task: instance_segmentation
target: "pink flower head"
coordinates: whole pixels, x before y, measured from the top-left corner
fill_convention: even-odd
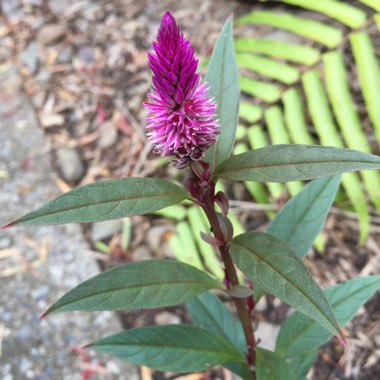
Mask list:
[[[150,67],[153,73],[151,92],[147,95],[151,101],[144,103],[148,110],[147,125],[149,139],[155,146],[155,151],[163,156],[173,156],[177,166],[181,168],[187,166],[191,161],[200,159],[208,148],[214,144],[219,130],[219,124],[216,118],[216,105],[213,98],[207,97],[207,84],[200,81],[200,74],[196,72],[198,61],[194,55],[194,50],[179,29],[174,18],[170,13],[166,12],[162,19],[157,38],[157,42],[153,42],[153,51],[148,54]]]

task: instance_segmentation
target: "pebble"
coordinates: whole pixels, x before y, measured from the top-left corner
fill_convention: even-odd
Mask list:
[[[72,52],[70,48],[65,48],[64,50],[60,52],[57,58],[57,62],[61,64],[68,63],[70,63],[72,60]]]
[[[59,114],[41,114],[39,119],[40,121],[41,126],[44,128],[48,128],[56,126],[61,126],[65,123],[65,119],[63,115]]]
[[[1,315],[1,318],[4,322],[8,322],[12,320],[13,314],[12,312],[6,311]]]
[[[152,257],[150,250],[145,246],[140,246],[133,251],[133,256],[136,261],[151,259]]]
[[[159,325],[175,324],[179,324],[181,321],[181,319],[176,315],[172,313],[165,311],[160,313],[155,316],[155,323]]]
[[[146,236],[146,241],[150,249],[154,252],[155,252],[161,248],[163,241],[164,234],[171,230],[170,226],[166,225],[158,225],[160,226],[155,226],[149,229]]]
[[[65,30],[63,26],[59,24],[49,24],[42,27],[38,34],[37,39],[40,44],[47,46],[58,42],[63,38],[65,34]]]
[[[37,45],[35,41],[33,41],[28,44],[25,50],[24,50],[20,53],[19,57],[22,63],[28,68],[31,73],[35,73],[37,71],[38,65],[38,56]]]
[[[70,148],[62,148],[57,151],[57,163],[60,170],[62,174],[64,180],[68,182],[73,183],[79,182],[82,177],[84,176],[85,172],[85,168],[77,150],[69,147]]]
[[[112,121],[107,121],[103,123],[102,123],[99,128],[100,135],[99,142],[99,147],[103,149],[109,148],[110,147],[115,144],[117,139],[118,135],[117,129],[115,125]]]
[[[108,220],[110,221],[105,221],[94,223],[93,224],[91,230],[91,237],[93,241],[98,241],[111,237],[120,231],[122,227],[122,221],[120,220]]]
[[[48,286],[43,286],[33,290],[31,293],[33,298],[37,300],[45,299],[48,295],[49,294],[49,290]]]
[[[20,365],[19,369],[20,367],[21,372],[25,373],[26,372],[30,369],[31,366],[31,362],[27,359],[24,357],[23,357],[20,362],[19,367]]]
[[[52,74],[50,70],[46,69],[42,69],[38,74],[36,77],[37,81],[41,83],[46,83],[50,81],[52,77]]]

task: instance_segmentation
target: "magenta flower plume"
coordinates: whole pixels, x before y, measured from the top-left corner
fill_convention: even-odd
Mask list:
[[[207,83],[201,83],[200,74],[196,72],[198,63],[190,43],[180,31],[173,16],[167,11],[162,19],[157,38],[157,42],[153,42],[153,51],[148,54],[150,67],[153,73],[153,85],[148,96],[151,101],[144,103],[148,110],[147,125],[149,139],[155,147],[155,151],[163,156],[174,156],[174,161],[178,167],[185,167],[193,160],[201,159],[207,149],[215,143],[219,129],[219,124],[216,118],[216,105],[213,98],[207,97]]]

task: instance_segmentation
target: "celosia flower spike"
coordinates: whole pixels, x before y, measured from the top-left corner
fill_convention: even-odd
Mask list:
[[[180,31],[173,16],[168,11],[163,17],[158,33],[157,42],[153,42],[153,51],[148,54],[150,67],[153,73],[151,93],[147,95],[151,101],[144,104],[148,109],[147,126],[149,139],[155,146],[155,151],[164,156],[173,156],[178,167],[185,167],[193,160],[201,159],[207,149],[215,143],[219,127],[216,117],[216,105],[211,97],[207,97],[207,84],[200,81],[200,74],[196,72],[198,63],[194,55],[194,49]]]

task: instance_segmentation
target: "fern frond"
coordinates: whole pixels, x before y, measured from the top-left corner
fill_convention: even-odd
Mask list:
[[[254,98],[250,103],[245,100],[242,104],[241,117],[248,124],[247,135],[251,147],[256,148],[272,143],[324,144],[355,149],[379,154],[380,134],[380,70],[376,51],[371,38],[374,23],[380,28],[380,14],[373,13],[380,10],[380,0],[357,0],[357,4],[349,4],[339,0],[277,0],[266,2],[274,5],[273,11],[256,9],[237,20],[236,24],[241,26],[239,36],[236,40],[238,63],[242,69],[241,82],[242,92]],[[373,205],[380,211],[380,173],[367,171],[360,174],[345,174],[341,185],[360,219],[360,242],[364,241],[368,232],[370,216],[367,194]],[[296,35],[290,39],[293,43],[272,39],[241,36],[247,24],[252,24],[264,31],[273,28]],[[271,184],[268,188],[272,197],[279,196],[280,188],[270,188]],[[344,62],[348,58],[355,63],[353,68]],[[297,14],[296,8],[309,11]],[[290,193],[296,189],[289,185]],[[285,8],[281,4],[295,6]],[[349,83],[359,84],[360,88]],[[313,17],[313,12],[319,16]]]
[[[307,19],[290,14],[267,11],[256,11],[242,17],[237,21],[237,25],[240,25],[248,23],[271,26],[277,28],[288,31],[293,33],[310,39],[320,43],[330,48],[336,47],[341,41],[343,37],[343,33],[340,29],[313,20]]]

